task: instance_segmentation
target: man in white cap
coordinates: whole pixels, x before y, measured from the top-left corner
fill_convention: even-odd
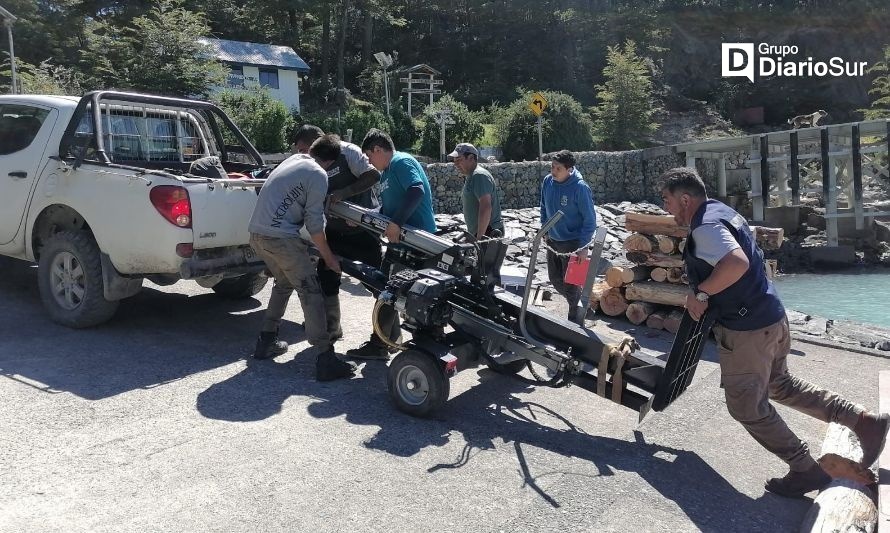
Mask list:
[[[486,238],[503,235],[504,229],[496,181],[488,170],[478,166],[478,159],[479,153],[475,146],[469,143],[459,143],[448,156],[452,159],[458,171],[466,177],[462,191],[462,205],[464,218],[467,225],[467,232],[476,240],[482,240]],[[495,283],[500,283],[500,263],[494,267],[495,277]]]

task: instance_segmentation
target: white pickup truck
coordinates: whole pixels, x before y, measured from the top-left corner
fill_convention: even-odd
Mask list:
[[[138,293],[144,278],[165,286],[181,279],[191,279],[225,297],[242,298],[258,293],[266,283],[262,264],[248,247],[248,223],[256,201],[256,187],[262,184],[263,158],[219,107],[206,102],[106,91],[87,94],[83,97],[19,95],[0,96],[0,254],[37,262],[40,297],[52,320],[70,327],[90,327],[112,318],[120,300]],[[192,162],[213,156],[220,158],[213,172],[198,172]]]

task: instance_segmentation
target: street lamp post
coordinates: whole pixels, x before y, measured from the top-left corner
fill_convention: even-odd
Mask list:
[[[387,69],[393,64],[393,60],[391,56],[383,52],[374,53],[374,57],[383,69],[383,73],[385,93],[385,98],[387,117],[391,116],[389,92],[388,87],[388,78]]]

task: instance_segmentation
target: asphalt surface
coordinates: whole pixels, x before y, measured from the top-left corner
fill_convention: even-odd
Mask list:
[[[689,390],[664,413],[652,413],[639,425],[636,413],[578,388],[556,389],[532,387],[482,368],[459,373],[451,382],[451,399],[442,413],[433,420],[414,419],[395,410],[386,395],[384,362],[370,362],[353,380],[318,384],[314,378],[314,351],[305,343],[296,296],[292,301],[281,334],[293,347],[274,361],[248,362],[270,288],[240,303],[222,300],[191,282],[161,288],[147,283],[141,294],[123,302],[115,319],[99,328],[75,331],[50,323],[39,302],[35,266],[0,257],[0,532],[342,531],[796,531],[812,501],[785,499],[763,492],[764,479],[785,473],[786,465],[760,448],[726,412],[712,348],[708,351]],[[794,373],[876,409],[878,371],[890,368],[887,359],[795,342],[790,364]],[[372,300],[357,284],[348,283],[343,298],[345,340],[337,345],[341,351],[358,345],[368,336]],[[791,426],[818,452],[826,424],[779,406]],[[635,333],[649,350],[666,352],[671,340],[667,333],[638,328]],[[602,320],[593,327],[613,328]]]

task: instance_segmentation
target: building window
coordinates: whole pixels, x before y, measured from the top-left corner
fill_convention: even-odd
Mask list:
[[[230,72],[228,76],[228,85],[232,87],[244,87],[244,80],[243,67],[239,65],[240,66],[231,66]]]
[[[266,87],[273,89],[278,89],[279,87],[278,71],[275,69],[259,69],[259,78],[261,86]]]

